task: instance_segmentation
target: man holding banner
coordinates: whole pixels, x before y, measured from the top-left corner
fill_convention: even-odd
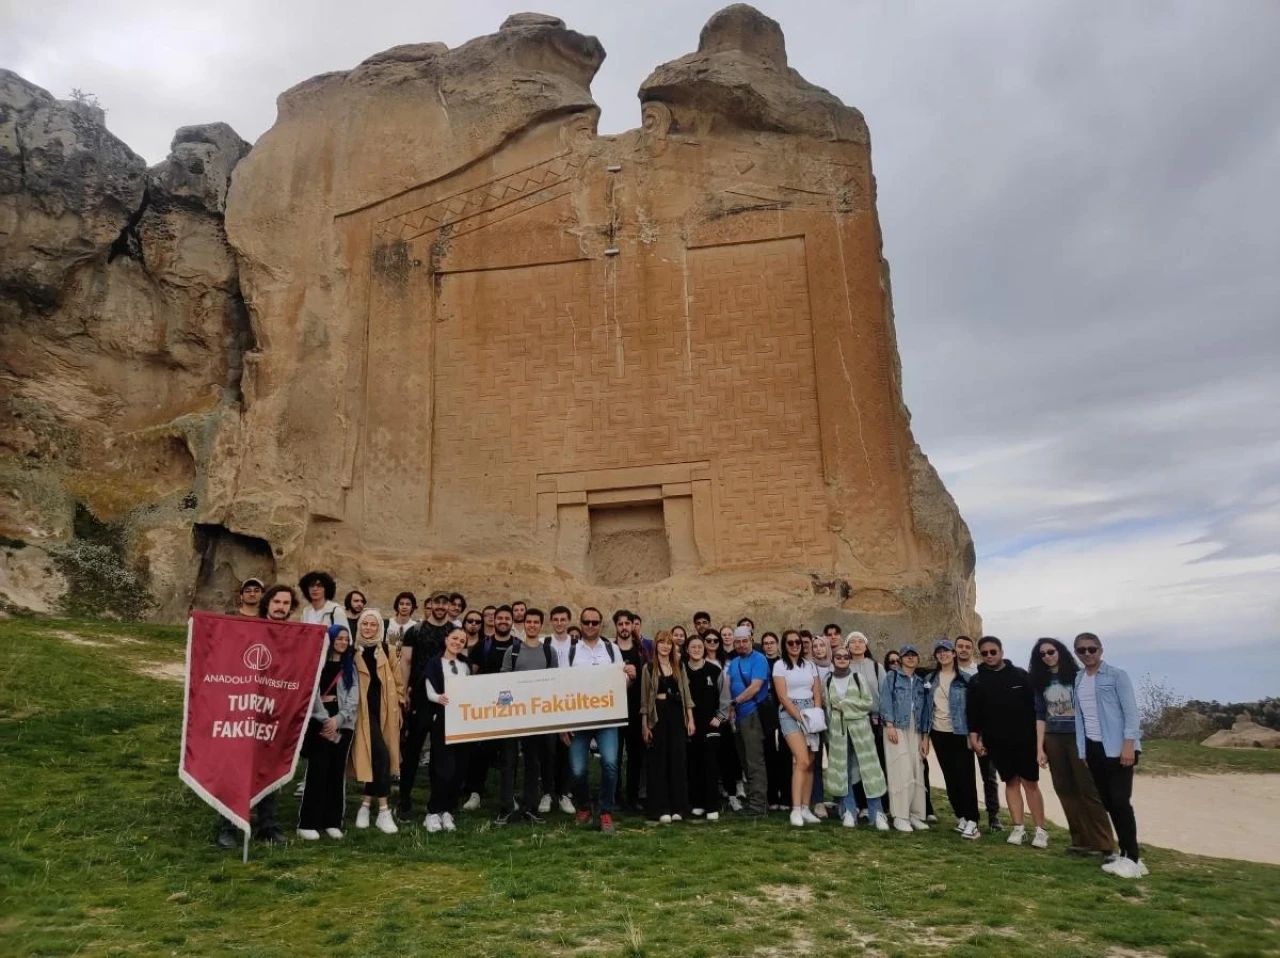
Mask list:
[[[237,828],[245,833],[245,855],[252,807],[258,807],[257,837],[277,845],[287,841],[276,820],[275,791],[293,776],[327,641],[324,627],[287,621],[298,603],[291,588],[277,584],[264,593],[260,619],[193,611],[189,623],[184,717],[179,777],[222,815],[217,845],[228,849],[238,846]]]

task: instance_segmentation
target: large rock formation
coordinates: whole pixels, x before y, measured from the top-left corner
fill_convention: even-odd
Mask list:
[[[453,51],[438,43],[401,46],[282,94],[276,123],[245,157],[230,130],[179,133],[171,160],[150,171],[101,130],[93,181],[49,189],[22,173],[0,203],[16,198],[6,246],[61,227],[75,239],[47,245],[5,276],[4,336],[29,354],[73,353],[79,366],[60,379],[9,363],[8,380],[65,432],[93,423],[72,464],[6,442],[7,463],[45,491],[24,524],[45,539],[65,538],[76,501],[102,520],[126,516],[130,554],[172,571],[172,594],[216,602],[248,570],[290,576],[318,564],[384,604],[396,589],[449,585],[481,600],[513,595],[644,608],[653,623],[705,606],[720,620],[750,612],[762,626],[832,618],[886,638],[975,628],[972,542],[951,498],[913,441],[904,404],[865,122],[859,113],[789,69],[780,27],[748,6],[731,6],[708,21],[696,52],[660,67],[641,86],[642,126],[619,136],[599,136],[589,86],[605,52],[552,17],[524,13]],[[108,310],[80,287],[110,288],[117,270],[145,318],[123,344]],[[15,110],[23,155],[30,155],[36,113],[79,116],[37,90]],[[167,450],[140,482],[141,449],[116,456],[134,466],[122,477],[108,467],[127,436]],[[78,213],[72,224],[37,209],[46,194]],[[234,167],[224,215],[230,257],[221,231],[222,175]]]

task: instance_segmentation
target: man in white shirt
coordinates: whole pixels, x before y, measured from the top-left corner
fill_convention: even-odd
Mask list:
[[[549,813],[554,800],[562,813],[574,815],[576,810],[571,797],[572,785],[569,757],[569,747],[557,736],[555,740],[551,764],[553,770],[548,783],[544,772],[544,788],[549,784],[552,790],[543,793],[538,812],[544,814]],[[572,613],[566,606],[558,605],[551,609],[549,619],[552,632],[546,640],[555,654],[559,668],[568,668],[570,652],[573,646],[573,640],[568,631]]]
[[[613,816],[618,775],[619,728],[611,727],[562,733],[559,738],[569,749],[570,765],[577,809],[575,822],[580,825],[591,823],[592,806],[587,777],[587,765],[590,743],[594,738],[602,765],[598,801],[599,824],[602,833],[611,834],[616,832]],[[570,648],[569,668],[606,667],[623,668],[622,656],[614,645],[600,635],[603,618],[602,613],[594,607],[587,607],[579,614],[583,638]]]

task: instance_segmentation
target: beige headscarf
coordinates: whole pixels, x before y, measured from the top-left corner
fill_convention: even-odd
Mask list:
[[[358,647],[367,648],[379,644],[385,636],[385,625],[382,614],[376,609],[364,608],[357,619],[355,633],[353,639]],[[360,626],[366,618],[371,618],[376,621],[378,628],[378,633],[374,638],[366,640],[361,634]]]

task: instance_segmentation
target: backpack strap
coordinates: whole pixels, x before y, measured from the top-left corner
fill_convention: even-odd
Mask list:
[[[551,668],[555,667],[555,652],[552,646],[550,637],[546,637],[543,642],[543,649],[545,660],[545,668]]]

